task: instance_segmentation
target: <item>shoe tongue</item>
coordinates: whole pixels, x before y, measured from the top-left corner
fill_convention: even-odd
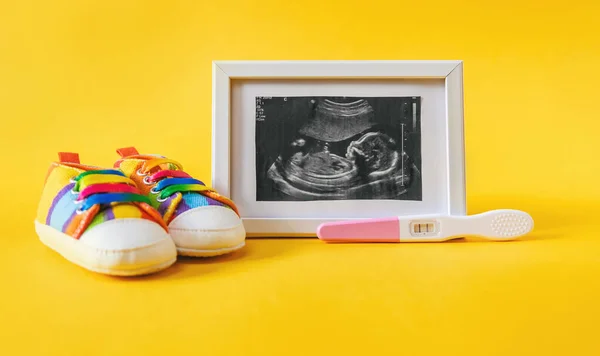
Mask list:
[[[122,158],[114,165],[125,172],[129,176],[135,173],[136,169],[138,169],[140,162],[146,161],[157,158],[167,158],[157,154],[141,154],[133,147],[127,147],[118,149],[117,148],[117,152]],[[165,169],[171,169],[168,164],[163,164],[153,168],[148,173],[152,174]]]
[[[162,170],[175,169],[169,163],[165,163],[157,166],[151,169],[150,169],[149,173],[152,174]],[[157,158],[166,158],[166,157],[156,154],[144,154],[146,155],[141,155],[137,157],[137,159],[145,161]]]

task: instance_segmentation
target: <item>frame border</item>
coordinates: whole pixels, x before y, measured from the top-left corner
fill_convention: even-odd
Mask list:
[[[391,60],[389,61],[213,61],[212,98],[212,186],[223,195],[230,196],[231,177],[230,172],[231,147],[230,136],[231,110],[231,79],[308,79],[312,78],[325,79],[330,78],[369,79],[399,79],[403,78],[420,79],[445,79],[447,154],[448,179],[447,184],[448,197],[447,214],[466,215],[466,190],[465,167],[463,71],[463,60],[451,60],[439,61],[427,60],[413,61]],[[319,224],[329,219],[316,219],[242,218],[249,236],[316,236],[316,229]],[[314,233],[306,232],[309,225]],[[330,219],[340,221],[345,219]]]

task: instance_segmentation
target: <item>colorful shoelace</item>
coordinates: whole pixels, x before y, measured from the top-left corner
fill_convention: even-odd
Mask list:
[[[229,206],[238,214],[237,208],[231,200],[222,196],[199,180],[194,178],[182,170],[183,168],[179,162],[166,158],[147,159],[137,172],[137,174],[144,177],[143,182],[148,185],[156,184],[149,192],[155,195],[158,202],[162,202],[166,200],[175,193],[197,192],[221,202]],[[166,165],[170,169],[162,169],[155,172],[151,173],[153,169],[161,166]]]
[[[121,172],[117,170],[112,170],[96,170],[83,172],[71,180],[75,185],[71,192],[78,195],[77,200],[74,202],[81,205],[77,212],[82,213],[97,205],[117,203],[132,203],[134,202],[150,204],[150,199],[142,194],[137,188],[134,181],[128,178]]]

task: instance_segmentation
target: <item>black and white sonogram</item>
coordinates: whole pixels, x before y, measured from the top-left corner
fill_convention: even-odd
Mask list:
[[[368,199],[391,200],[422,200],[421,170],[421,135],[420,131],[421,97],[256,97],[256,175],[257,201],[363,200]]]

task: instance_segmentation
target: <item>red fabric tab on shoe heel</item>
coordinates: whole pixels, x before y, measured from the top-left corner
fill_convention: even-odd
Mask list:
[[[127,148],[123,148],[117,149],[117,153],[123,158],[124,158],[135,155],[139,155],[139,152],[133,147],[125,147]]]
[[[62,163],[71,163],[80,164],[80,161],[79,156],[77,153],[65,152],[58,152],[59,160]]]

